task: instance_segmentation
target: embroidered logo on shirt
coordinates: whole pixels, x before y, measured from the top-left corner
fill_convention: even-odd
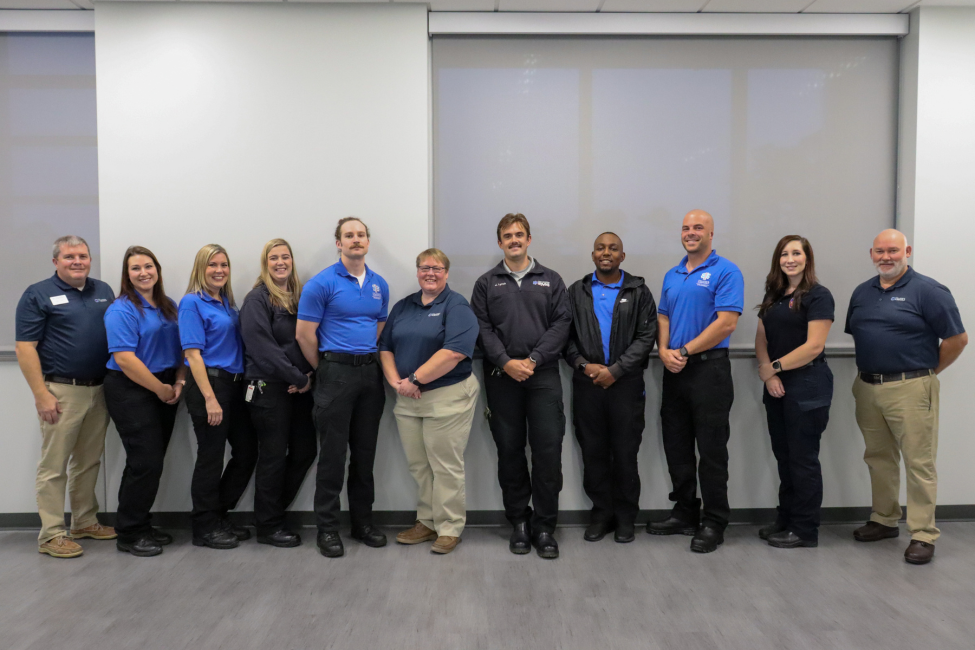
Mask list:
[[[436,317],[441,315],[440,311],[436,313],[431,313],[427,316],[430,317]]]
[[[789,309],[792,309],[794,305],[794,298],[793,298],[791,299],[790,300],[788,306]]]
[[[92,300],[97,303],[102,302],[108,302],[108,299],[102,299],[96,298]]]
[[[504,286],[506,285],[506,282],[499,282],[501,283],[497,283],[493,286],[497,287]]]
[[[621,300],[620,298],[620,303],[625,303],[629,299],[623,298]]]
[[[379,285],[375,284],[372,284],[373,293],[372,298],[381,300],[382,298],[381,291]]]
[[[893,297],[892,296],[891,301],[906,301],[906,298],[902,297]]]
[[[551,282],[547,281],[542,281],[536,280],[538,281],[533,281],[533,284],[536,285],[544,287],[549,287]]]
[[[709,287],[709,280],[712,275],[708,272],[703,272],[700,277],[701,278],[697,281],[697,285],[703,287]]]

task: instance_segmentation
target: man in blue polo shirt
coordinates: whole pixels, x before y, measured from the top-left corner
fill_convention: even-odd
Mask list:
[[[898,536],[901,511],[899,496],[900,476],[899,455],[904,457],[907,480],[907,523],[912,539],[904,554],[907,563],[926,564],[934,557],[934,545],[941,532],[935,525],[937,478],[935,463],[937,447],[939,394],[938,374],[956,360],[968,341],[955,301],[947,288],[929,277],[919,274],[906,264],[913,250],[902,233],[889,228],[876,236],[870,254],[879,275],[858,286],[851,297],[845,330],[854,337],[858,375],[853,385],[857,420],[866,444],[864,459],[870,470],[872,489],[872,512],[868,523],[854,531],[856,541],[869,542]]]
[[[54,276],[30,286],[23,294],[16,311],[16,353],[21,370],[33,393],[42,435],[42,447],[36,482],[38,508],[41,520],[39,552],[62,558],[80,556],[84,550],[71,538],[115,539],[115,531],[98,523],[96,516],[98,509],[95,487],[109,418],[104,399],[103,384],[109,353],[103,317],[115,294],[106,283],[89,278],[91,259],[87,243],[81,237],[65,236],[55,242],[53,252]],[[72,520],[70,536],[64,525],[65,488],[71,504]]]
[[[296,338],[305,357],[316,370],[314,393],[314,419],[321,442],[314,503],[319,534],[317,540],[320,552],[328,558],[344,555],[344,547],[338,532],[341,490],[344,480],[347,446],[350,452],[348,496],[353,538],[369,546],[380,547],[386,544],[386,536],[372,525],[372,506],[374,499],[373,469],[379,426],[385,403],[381,369],[377,357],[377,340],[387,319],[389,292],[386,281],[368,268],[364,260],[370,243],[368,228],[356,217],[340,219],[334,233],[340,260],[311,279],[303,289],[298,308]]]
[[[670,499],[676,502],[670,518],[648,524],[648,533],[660,535],[680,534],[693,535],[691,550],[702,553],[712,552],[721,544],[730,513],[727,493],[728,465],[729,415],[734,396],[728,351],[730,339],[743,308],[743,277],[738,267],[712,250],[713,219],[706,211],[692,210],[683,219],[681,241],[687,255],[665,275],[658,310],[658,346],[660,359],[665,367],[661,411],[663,444],[673,485]],[[701,499],[697,498],[698,476],[701,484]],[[695,442],[700,461],[695,457]]]

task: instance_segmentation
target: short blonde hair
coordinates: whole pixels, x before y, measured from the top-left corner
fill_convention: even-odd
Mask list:
[[[436,248],[430,248],[420,253],[416,259],[416,266],[418,269],[423,260],[427,258],[432,258],[436,261],[444,266],[445,270],[449,272],[450,264],[449,258],[440,250]]]
[[[217,244],[208,244],[201,248],[196,255],[191,273],[189,282],[186,292],[188,294],[193,293],[199,295],[209,294],[207,287],[206,270],[210,261],[218,254],[224,254],[227,258],[229,270],[231,268],[229,255],[223,247]],[[227,283],[220,289],[220,296],[227,299],[230,306],[236,306],[231,285],[231,279],[228,275]]]
[[[260,262],[261,270],[259,277],[254,286],[258,287],[262,284],[266,286],[269,292],[272,304],[283,308],[290,314],[296,314],[301,290],[301,283],[297,273],[297,269],[294,263],[293,254],[290,244],[286,240],[276,237],[265,244]],[[271,250],[279,246],[285,246],[292,257],[292,269],[287,282],[287,291],[282,291],[273,280],[270,274],[268,262],[268,256]]]

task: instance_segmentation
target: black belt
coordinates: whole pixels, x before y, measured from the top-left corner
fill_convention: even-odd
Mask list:
[[[897,373],[865,373],[861,372],[859,375],[862,381],[871,384],[877,385],[892,382],[900,381],[932,375],[934,371],[930,369],[923,369]]]
[[[325,351],[320,354],[320,359],[325,361],[334,362],[346,365],[357,366],[367,365],[376,362],[376,354],[372,353],[361,355]]]
[[[712,349],[701,353],[693,354],[687,357],[687,362],[688,364],[714,359],[725,358],[729,356],[729,350],[726,348],[721,348],[717,349]]]
[[[93,379],[79,379],[57,376],[52,374],[44,375],[44,380],[50,383],[65,384],[70,385],[91,387],[98,386],[103,384],[103,378]]]
[[[176,368],[172,368],[151,374],[164,384],[171,384],[175,380],[176,372]],[[111,369],[107,369],[106,375],[123,378],[129,378],[124,372]]]
[[[209,367],[205,370],[209,376],[236,382],[244,379],[244,373],[231,373],[222,369]]]
[[[824,363],[826,363],[826,356],[821,356],[798,368],[787,370],[781,372],[792,372],[795,370],[800,370]]]

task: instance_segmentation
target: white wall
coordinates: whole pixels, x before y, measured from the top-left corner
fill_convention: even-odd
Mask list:
[[[913,221],[914,268],[948,286],[958,303],[963,321],[970,332],[975,325],[975,287],[967,275],[966,244],[975,238],[975,66],[975,8],[922,8],[912,11],[912,34],[905,50],[912,58],[901,66],[910,66],[909,82],[902,89],[902,97],[917,111],[916,131],[906,133],[905,151],[915,159],[901,166],[901,213]],[[975,374],[975,351],[969,348],[955,364],[942,374],[939,448],[939,504],[975,504],[975,481],[971,469],[975,448],[971,418],[972,378]]]

